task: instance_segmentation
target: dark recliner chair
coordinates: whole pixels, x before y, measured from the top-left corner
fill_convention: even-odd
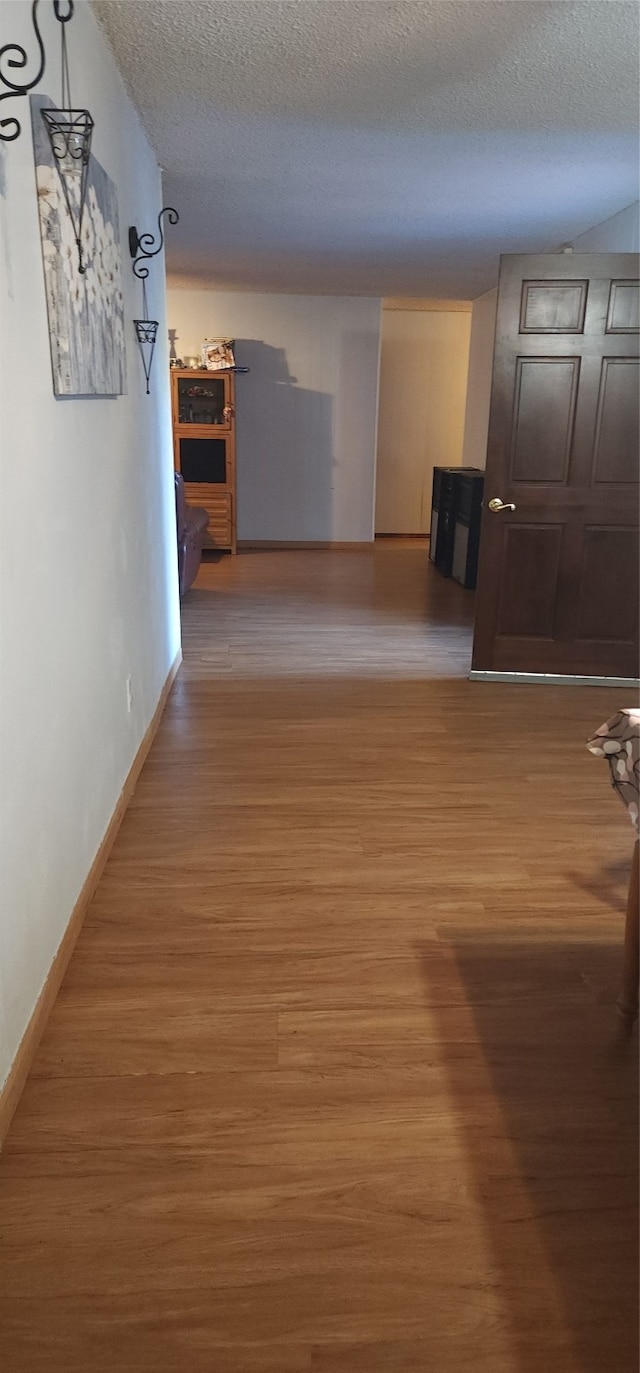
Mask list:
[[[178,472],[174,473],[176,508],[178,557],[179,593],[182,598],[194,582],[200,565],[203,543],[210,517],[204,508],[187,505],[185,496],[183,477]]]

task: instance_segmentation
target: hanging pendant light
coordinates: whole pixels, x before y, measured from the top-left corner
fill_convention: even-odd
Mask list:
[[[41,114],[46,126],[54,162],[58,172],[66,206],[72,225],[78,252],[79,272],[85,273],[82,246],[82,228],[86,197],[91,144],[94,122],[88,109],[72,109],[71,99],[66,38],[66,24],[73,16],[73,0],[67,0],[67,10],[62,9],[62,0],[54,0],[55,15],[61,25],[61,48],[62,96],[60,109],[42,109]]]

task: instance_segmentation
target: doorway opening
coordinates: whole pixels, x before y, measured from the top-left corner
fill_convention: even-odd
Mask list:
[[[461,467],[477,468],[481,488],[485,458],[496,291],[490,293],[482,353],[470,368],[472,311],[477,304],[466,300],[397,298],[384,300],[382,313],[376,481],[375,539],[411,540],[425,544],[425,577],[434,595],[443,576],[459,581],[444,603],[460,599],[460,611],[473,617],[475,574],[472,566],[467,577],[468,553],[473,563],[474,536],[469,540],[466,526],[459,530],[457,568],[453,567],[454,528],[446,523],[453,519],[448,479],[439,477],[443,469],[454,469],[458,479]],[[481,496],[477,484],[466,493],[475,509]],[[451,604],[452,616],[457,617],[458,609]]]
[[[375,535],[429,536],[434,466],[450,467],[463,465],[472,304],[468,301],[405,299],[385,299],[382,310],[376,482]]]

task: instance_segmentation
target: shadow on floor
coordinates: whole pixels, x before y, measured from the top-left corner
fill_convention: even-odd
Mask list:
[[[469,1169],[481,1202],[518,1353],[517,1373],[541,1373],[542,1369],[578,1368],[585,1373],[636,1373],[638,1365],[637,1164],[637,1038],[624,1042],[614,1008],[621,963],[622,923],[619,943],[553,942],[545,929],[510,938],[463,931],[445,946],[464,998],[455,1021],[429,992],[430,949],[419,949],[428,998],[441,1022],[443,1057],[459,1108],[459,1118],[465,1135]],[[468,1059],[463,1061],[461,1043],[477,1053],[477,1096],[469,1103]],[[561,1331],[571,1333],[563,1365]]]
[[[621,860],[603,866],[599,872],[588,877],[579,871],[569,870],[565,875],[574,887],[584,891],[590,898],[594,897],[611,909],[623,913],[626,909],[626,902],[629,879],[629,861]]]

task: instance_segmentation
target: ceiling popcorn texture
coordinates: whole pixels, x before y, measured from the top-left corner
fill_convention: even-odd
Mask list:
[[[623,0],[296,0],[92,0],[164,171],[164,201],[179,208],[180,225],[168,235],[167,260],[172,283],[263,290],[473,298],[496,283],[499,253],[551,250],[631,203],[638,196],[638,6]]]

